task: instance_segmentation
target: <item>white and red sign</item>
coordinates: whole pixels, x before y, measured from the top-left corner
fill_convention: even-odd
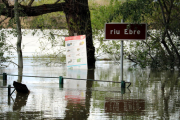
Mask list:
[[[145,40],[147,36],[147,25],[145,24],[134,24],[118,23],[106,23],[105,26],[105,39],[108,40]]]
[[[86,42],[86,36],[84,35],[81,35],[77,36],[65,37],[66,54],[66,62],[67,68],[76,69],[87,69],[87,57]]]

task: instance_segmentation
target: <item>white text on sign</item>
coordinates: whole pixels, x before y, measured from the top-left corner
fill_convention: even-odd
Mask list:
[[[140,35],[141,31],[139,30],[134,30],[128,29],[124,29],[124,34],[127,35]],[[120,34],[120,30],[119,30],[113,29],[115,30],[110,30],[110,34]]]

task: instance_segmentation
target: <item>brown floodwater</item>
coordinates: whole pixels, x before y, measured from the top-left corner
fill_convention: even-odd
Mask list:
[[[178,71],[162,71],[152,70],[148,68],[142,69],[132,66],[132,63],[125,61],[124,64],[124,80],[127,82],[131,82],[131,86],[129,88],[121,89],[121,85],[120,83],[92,81],[92,80],[115,81],[120,82],[119,78],[120,74],[120,66],[110,61],[96,61],[96,69],[86,70],[67,70],[65,65],[50,66],[40,65],[36,62],[32,62],[32,60],[28,59],[23,61],[25,65],[22,71],[13,66],[6,68],[0,68],[0,74],[5,73],[12,74],[7,76],[7,81],[3,81],[1,74],[0,77],[0,86],[4,86],[13,85],[13,81],[17,81],[27,85],[28,89],[30,90],[30,94],[25,95],[15,92],[13,93],[11,97],[8,97],[8,88],[0,88],[0,120],[42,120],[40,119],[47,120],[51,119],[54,120],[58,119],[71,120],[122,120],[176,120],[180,119],[180,77]],[[59,85],[59,76],[64,76],[64,85]],[[65,78],[91,79],[91,81],[70,79]],[[22,73],[23,77],[12,76],[14,75],[20,75]],[[38,77],[39,76],[49,77],[48,78]],[[26,77],[28,76],[38,76],[36,77]],[[127,87],[130,84],[126,84]]]

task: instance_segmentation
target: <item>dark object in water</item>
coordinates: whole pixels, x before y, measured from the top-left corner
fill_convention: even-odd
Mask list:
[[[26,94],[30,92],[25,84],[23,84],[15,81],[14,80],[13,85],[15,88],[17,92]]]

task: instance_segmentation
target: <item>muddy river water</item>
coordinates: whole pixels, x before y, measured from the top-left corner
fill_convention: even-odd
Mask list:
[[[3,81],[2,75],[0,75],[0,86],[5,86],[12,85],[14,80],[26,84],[31,93],[27,95],[22,95],[16,92],[13,93],[11,97],[8,97],[8,89],[4,88],[0,88],[0,120],[50,120],[48,119],[54,120],[58,119],[71,120],[137,120],[176,120],[180,119],[180,77],[178,71],[160,71],[148,69],[141,69],[137,67],[133,67],[130,62],[124,61],[124,80],[131,83],[130,88],[121,89],[121,85],[120,83],[92,81],[92,80],[115,81],[120,82],[119,78],[120,74],[120,66],[110,61],[96,61],[96,69],[86,70],[67,70],[65,65],[55,67],[53,66],[49,67],[42,65],[35,64],[31,59],[26,59],[24,62],[24,68],[22,72],[23,77],[12,76],[14,75],[18,75],[18,67],[11,66],[7,68],[0,68],[0,74],[4,73],[11,74],[7,76],[7,81]],[[59,85],[59,76],[64,76],[64,85]],[[67,78],[92,79],[88,81],[84,80],[66,79]],[[36,77],[25,77],[25,75],[30,76],[38,76]],[[19,74],[21,74],[20,69]],[[38,77],[43,76],[45,77]]]

